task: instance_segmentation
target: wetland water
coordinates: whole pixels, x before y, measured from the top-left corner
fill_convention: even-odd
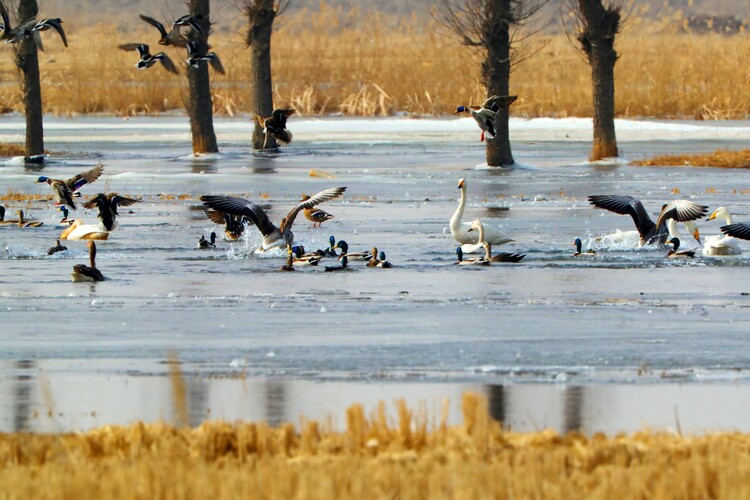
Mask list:
[[[631,218],[593,209],[585,201],[589,194],[631,194],[641,199],[654,217],[663,202],[681,196],[715,208],[726,205],[737,221],[750,221],[750,171],[740,170],[634,167],[586,164],[590,120],[511,120],[512,141],[519,168],[503,172],[482,168],[483,146],[471,120],[408,120],[297,119],[289,122],[296,140],[279,155],[255,156],[245,145],[250,133],[249,120],[217,120],[221,155],[196,159],[189,156],[189,128],[182,117],[49,119],[46,124],[47,148],[56,153],[43,175],[64,179],[103,161],[106,173],[83,194],[107,191],[144,198],[142,203],[121,211],[120,226],[99,248],[96,264],[110,280],[95,285],[70,282],[71,266],[88,261],[84,243],[67,241],[68,251],[48,257],[45,250],[54,244],[60,214],[46,201],[5,202],[9,219],[19,207],[46,225],[31,230],[0,225],[0,429],[63,430],[172,417],[168,352],[177,354],[187,381],[191,424],[209,418],[297,421],[299,416],[342,419],[345,407],[359,401],[367,407],[404,396],[414,407],[422,400],[431,409],[449,397],[457,420],[461,393],[471,389],[488,394],[493,415],[514,429],[556,428],[614,432],[648,426],[693,431],[750,428],[747,415],[750,324],[750,241],[743,256],[673,261],[664,259],[666,249],[600,245],[594,238],[617,229],[633,230]],[[356,262],[351,273],[326,273],[314,268],[280,274],[280,254],[255,256],[260,234],[252,228],[240,243],[219,242],[215,250],[196,250],[198,236],[221,230],[204,217],[197,197],[203,194],[235,194],[263,203],[276,224],[302,195],[335,186],[348,186],[345,198],[321,206],[337,217],[316,230],[301,216],[295,224],[296,241],[309,249],[324,247],[330,234],[347,241],[354,252],[375,246],[386,252],[395,269],[369,269]],[[617,122],[621,151],[629,159],[660,153],[745,147],[750,141],[750,123],[668,122]],[[454,267],[456,245],[446,227],[459,199],[458,178],[467,178],[468,200],[465,222],[477,217],[508,232],[516,241],[493,250],[526,253],[521,264],[474,269]],[[48,195],[49,186],[33,182],[40,172],[12,160],[0,166],[0,192]],[[20,141],[23,123],[18,117],[0,120],[1,141]],[[595,258],[574,258],[571,243],[576,236],[599,250]],[[703,236],[717,233],[722,221],[698,222]],[[79,208],[74,217],[94,223],[96,212]]]

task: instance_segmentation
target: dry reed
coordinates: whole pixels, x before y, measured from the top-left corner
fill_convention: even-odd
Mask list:
[[[680,154],[672,155],[658,155],[652,158],[641,160],[632,161],[631,164],[638,166],[683,166],[706,167],[729,168],[750,168],[750,149],[742,150],[717,150],[711,153]]]
[[[337,113],[364,115],[389,115],[398,112],[433,115],[451,112],[456,105],[481,102],[484,90],[478,81],[480,65],[475,53],[444,34],[434,21],[410,17],[394,25],[377,14],[322,5],[319,11],[288,13],[280,19],[273,41],[274,92],[276,104],[292,105],[303,115]],[[744,63],[750,55],[750,46],[742,36],[676,34],[680,16],[660,22],[645,22],[646,15],[618,37],[617,48],[621,56],[616,68],[617,116],[626,117],[745,118],[750,110],[750,71]],[[96,26],[70,30],[70,48],[64,49],[52,36],[41,59],[45,112],[62,115],[103,112],[124,115],[159,113],[182,108],[184,77],[173,76],[157,66],[144,72],[133,68],[138,54],[116,49],[119,42],[148,41],[156,51],[155,30],[121,33],[112,26]],[[520,96],[510,110],[514,116],[591,116],[590,69],[564,35],[540,34],[527,39],[527,53],[537,53],[516,66],[511,78],[511,92]],[[212,37],[212,44],[223,59],[227,76],[213,75],[214,106],[216,114],[252,113],[248,92],[249,56],[239,27],[233,31],[217,31]],[[0,63],[0,109],[21,111],[11,48],[4,48]],[[166,49],[173,60],[184,61],[184,50]]]
[[[136,424],[129,427],[106,427],[85,433],[46,435],[21,433],[0,435],[0,479],[4,498],[396,498],[747,498],[749,494],[750,434],[720,433],[696,437],[644,432],[628,436],[583,436],[574,432],[563,437],[551,431],[528,433],[507,432],[488,416],[485,399],[467,394],[463,401],[463,426],[447,426],[445,410],[439,420],[429,419],[425,410],[413,411],[399,401],[396,420],[389,419],[382,403],[368,419],[360,405],[347,410],[346,429],[337,433],[314,421],[304,421],[298,430],[289,424],[273,428],[263,423],[205,423],[196,428],[178,428],[163,424]]]

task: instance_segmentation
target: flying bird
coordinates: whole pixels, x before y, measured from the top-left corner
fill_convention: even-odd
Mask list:
[[[270,117],[261,117],[256,115],[257,120],[263,128],[265,139],[263,149],[267,146],[269,134],[273,135],[278,143],[283,144],[289,144],[292,140],[292,133],[286,127],[288,117],[295,113],[295,109],[274,109]]]
[[[150,54],[150,50],[148,44],[138,43],[119,44],[119,48],[126,51],[137,50],[140,56],[140,60],[134,65],[139,69],[147,69],[159,62],[160,62],[167,71],[174,74],[178,74],[179,72],[177,68],[170,58],[163,52],[159,52],[155,55]]]
[[[75,193],[86,184],[95,182],[101,175],[104,169],[103,165],[98,165],[87,171],[65,180],[52,179],[45,176],[41,176],[34,182],[39,183],[47,183],[52,187],[54,196],[57,204],[66,204],[73,209],[77,209],[73,199]]]
[[[482,131],[480,142],[485,141],[485,133],[489,140],[494,139],[496,135],[496,130],[495,121],[500,110],[504,108],[508,108],[517,98],[517,96],[499,96],[495,95],[487,99],[482,106],[458,106],[454,114],[466,113],[472,116]]]
[[[216,224],[221,225],[225,225],[225,240],[234,241],[240,238],[244,231],[245,224],[247,220],[244,216],[238,216],[211,209],[204,209],[207,218]]]
[[[68,44],[66,36],[62,26],[63,21],[59,18],[45,18],[35,24],[31,31],[34,32],[46,31],[50,29],[54,29],[58,33],[61,38],[63,42],[65,47],[68,47]]]
[[[86,203],[84,207],[88,209],[98,208],[98,217],[104,227],[107,231],[112,231],[116,226],[115,220],[118,215],[117,208],[120,206],[129,206],[141,201],[140,200],[121,196],[114,192],[106,193],[100,193]]]
[[[197,41],[190,41],[187,45],[188,55],[187,64],[194,68],[199,68],[200,61],[208,61],[214,70],[222,75],[225,74],[224,68],[218,56],[215,52],[208,52],[209,47],[205,42],[201,43]]]
[[[207,195],[200,198],[206,207],[225,213],[245,217],[249,220],[253,221],[263,236],[263,242],[257,251],[263,252],[275,248],[281,248],[286,247],[290,252],[294,242],[294,235],[291,228],[299,212],[307,208],[311,208],[326,201],[342,196],[347,187],[339,187],[324,190],[316,194],[309,199],[298,203],[281,221],[278,227],[273,224],[264,210],[258,205],[246,199],[226,196],[219,196]]]
[[[187,46],[189,39],[181,34],[179,28],[173,25],[172,29],[168,33],[162,23],[151,17],[140,14],[139,17],[144,21],[158,30],[160,34],[160,38],[157,44],[167,46],[172,45],[183,48]]]

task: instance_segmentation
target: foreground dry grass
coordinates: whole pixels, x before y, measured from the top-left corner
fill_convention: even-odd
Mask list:
[[[638,166],[686,166],[707,167],[730,168],[750,168],[750,149],[742,150],[717,150],[711,153],[682,154],[674,155],[659,155],[649,159],[634,161],[630,164]]]
[[[383,405],[369,420],[358,405],[348,410],[345,432],[332,432],[316,422],[303,423],[299,432],[290,424],[273,429],[262,423],[207,423],[195,429],[139,424],[124,428],[104,428],[83,434],[47,435],[25,434],[0,435],[0,481],[4,498],[463,498],[747,498],[750,494],[750,436],[742,434],[719,434],[688,438],[669,434],[642,433],[631,436],[585,438],[574,433],[563,437],[549,431],[525,434],[505,432],[488,415],[485,400],[468,394],[463,399],[464,425],[452,427],[428,419],[425,412],[412,413],[400,402],[397,422],[388,422]]]
[[[472,51],[444,34],[433,20],[403,18],[400,23],[385,22],[379,15],[321,5],[320,12],[289,13],[281,18],[273,40],[273,61],[276,103],[293,105],[302,114],[325,114],[335,112],[359,115],[388,115],[402,110],[414,114],[441,114],[453,111],[456,105],[481,102],[483,91],[478,79],[479,64]],[[745,118],[750,110],[750,69],[745,63],[750,57],[750,47],[744,36],[696,35],[675,34],[680,19],[650,24],[644,14],[618,37],[617,47],[622,57],[616,66],[617,115],[704,118]],[[184,78],[168,74],[158,66],[143,72],[133,68],[138,55],[117,50],[119,42],[146,41],[157,51],[154,29],[122,34],[111,26],[69,27],[70,48],[65,51],[54,37],[48,37],[47,52],[40,56],[46,112],[60,114],[104,112],[128,115],[181,109]],[[528,39],[526,53],[538,53],[516,67],[511,79],[511,91],[521,96],[511,111],[515,116],[591,116],[591,88],[589,68],[564,35],[538,35]],[[249,52],[244,45],[241,24],[229,31],[218,28],[211,41],[227,68],[227,76],[216,76],[213,83],[216,113],[252,112],[248,97]],[[10,46],[0,46],[0,110],[19,110],[17,79]],[[177,61],[185,61],[184,51],[168,48],[167,53]]]

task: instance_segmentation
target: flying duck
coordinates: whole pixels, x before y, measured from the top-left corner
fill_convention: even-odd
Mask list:
[[[298,203],[282,220],[278,228],[272,223],[263,209],[258,205],[246,199],[219,195],[217,196],[207,195],[200,198],[206,207],[226,213],[238,216],[244,216],[253,222],[264,237],[261,246],[255,251],[262,252],[275,248],[287,248],[290,252],[294,242],[294,235],[291,229],[298,213],[306,208],[311,208],[323,202],[342,196],[347,187],[339,187],[324,190],[316,194],[309,199]]]
[[[666,223],[670,218],[680,222],[693,221],[705,216],[708,208],[688,200],[673,200],[663,205],[655,224],[645,209],[641,201],[631,196],[609,195],[594,195],[588,197],[588,201],[595,206],[618,214],[631,216],[640,235],[640,247],[656,243],[665,244],[669,232]]]
[[[97,166],[87,171],[65,180],[52,179],[45,176],[41,176],[34,182],[39,183],[48,183],[52,188],[57,205],[67,205],[76,210],[76,207],[73,198],[77,191],[87,184],[95,182],[101,175],[104,168],[102,164]]]
[[[62,26],[63,21],[59,18],[45,18],[35,24],[31,30],[33,32],[37,32],[46,31],[50,29],[54,29],[58,33],[61,38],[63,42],[65,47],[68,47],[68,44],[65,33]]]
[[[94,282],[103,281],[106,279],[96,267],[95,263],[96,247],[94,241],[89,241],[87,245],[89,249],[89,253],[90,267],[82,264],[78,264],[74,266],[71,276],[73,282]]]
[[[202,15],[198,14],[199,15],[185,15],[180,17],[173,22],[173,28],[180,26],[188,26],[192,28],[195,32],[199,33],[203,33],[204,29],[203,23],[206,22],[206,17]]]
[[[273,135],[278,143],[284,145],[289,144],[292,140],[292,133],[286,127],[287,119],[296,112],[294,109],[274,109],[270,117],[261,117],[256,115],[256,119],[263,128],[265,139],[263,148],[265,149],[267,145],[269,134]]]
[[[111,192],[106,194],[102,193],[97,194],[94,198],[85,203],[84,208],[89,209],[98,208],[98,216],[104,228],[108,231],[112,231],[116,226],[115,218],[119,215],[117,211],[118,206],[130,206],[142,200],[119,196],[117,193]]]
[[[495,120],[500,109],[507,108],[517,99],[517,96],[492,96],[486,100],[482,106],[458,106],[454,114],[466,113],[472,116],[482,131],[480,139],[480,143],[485,140],[485,134],[487,134],[487,139],[491,140],[495,138],[496,134]]]
[[[167,32],[163,24],[155,19],[151,17],[140,14],[139,17],[144,21],[157,29],[160,34],[160,38],[157,44],[167,46],[172,45],[183,48],[187,46],[189,39],[182,35],[179,30],[174,24],[170,32]]]
[[[126,51],[137,50],[140,56],[140,60],[135,65],[136,68],[141,69],[147,69],[160,62],[166,71],[175,74],[179,74],[179,71],[171,59],[163,52],[151,55],[148,44],[138,43],[119,44],[119,48]]]
[[[208,52],[209,47],[205,42],[191,41],[187,44],[188,55],[187,64],[195,68],[199,68],[200,61],[208,61],[214,70],[222,75],[225,74],[224,68],[218,56],[215,52]]]

